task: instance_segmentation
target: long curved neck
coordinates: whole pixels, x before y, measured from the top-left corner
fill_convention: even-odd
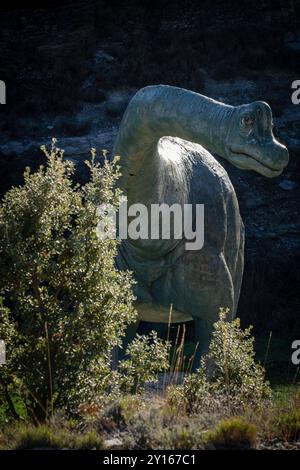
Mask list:
[[[130,190],[131,184],[138,185],[143,192],[143,185],[138,183],[136,178],[131,178],[137,175],[141,179],[151,179],[155,170],[155,153],[158,141],[162,136],[170,136],[177,137],[200,144],[208,150],[223,157],[224,151],[224,144],[228,130],[228,122],[235,108],[201,95],[181,88],[163,85],[157,86],[150,86],[140,90],[132,99],[124,115],[115,144],[114,155],[121,155],[122,174],[121,185],[126,192]],[[137,188],[135,185],[135,196]]]

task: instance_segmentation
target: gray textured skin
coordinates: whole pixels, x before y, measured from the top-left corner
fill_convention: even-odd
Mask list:
[[[267,177],[278,176],[288,162],[288,150],[275,139],[272,132],[272,115],[270,107],[264,101],[236,107],[229,106],[188,90],[163,85],[147,87],[138,91],[129,104],[122,121],[113,153],[121,156],[122,174],[120,184],[128,199],[128,204],[142,203],[148,206],[152,203],[197,203],[205,205],[205,240],[203,248],[198,251],[186,251],[184,246],[185,240],[129,240],[122,242],[117,262],[120,268],[132,270],[138,282],[137,293],[138,309],[143,319],[143,306],[151,307],[150,321],[168,321],[169,308],[172,303],[175,313],[183,312],[186,318],[194,318],[196,334],[200,344],[198,357],[208,348],[213,324],[218,317],[219,307],[228,307],[235,316],[240,290],[243,270],[244,230],[234,189],[225,170],[209,152],[214,152],[244,170],[253,170]],[[128,334],[128,341],[135,332],[134,326]]]

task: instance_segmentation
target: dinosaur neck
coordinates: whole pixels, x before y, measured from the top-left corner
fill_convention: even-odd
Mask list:
[[[157,164],[155,157],[158,140],[164,136],[170,136],[177,137],[200,144],[208,150],[223,157],[224,151],[224,144],[228,131],[230,118],[234,110],[233,106],[228,106],[196,93],[187,90],[169,86],[160,85],[147,87],[139,91],[131,101],[124,115],[117,138],[114,153],[121,156],[122,170],[123,175],[120,184],[127,194],[131,193],[136,201],[142,201],[150,195],[146,194],[144,180],[153,181],[153,185],[157,179]],[[152,191],[147,183],[148,193]]]

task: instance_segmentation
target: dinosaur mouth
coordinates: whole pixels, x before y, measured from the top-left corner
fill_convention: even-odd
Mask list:
[[[235,152],[232,148],[229,148],[231,159],[231,163],[241,169],[246,169],[253,170],[265,176],[270,177],[275,177],[280,175],[283,171],[283,167],[279,168],[273,168],[266,164],[261,162],[251,155],[244,153],[239,152]]]

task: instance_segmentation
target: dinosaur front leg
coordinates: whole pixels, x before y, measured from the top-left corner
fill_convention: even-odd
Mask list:
[[[207,245],[200,251],[185,251],[166,275],[154,283],[152,287],[152,293],[157,302],[167,305],[173,304],[174,308],[187,314],[193,317],[195,328],[195,343],[199,343],[194,363],[194,369],[198,367],[202,355],[207,352],[211,337],[214,322],[218,321],[219,311],[220,307],[229,308],[232,314],[234,311],[234,288],[231,275],[224,257],[222,253],[216,254],[214,248]]]

